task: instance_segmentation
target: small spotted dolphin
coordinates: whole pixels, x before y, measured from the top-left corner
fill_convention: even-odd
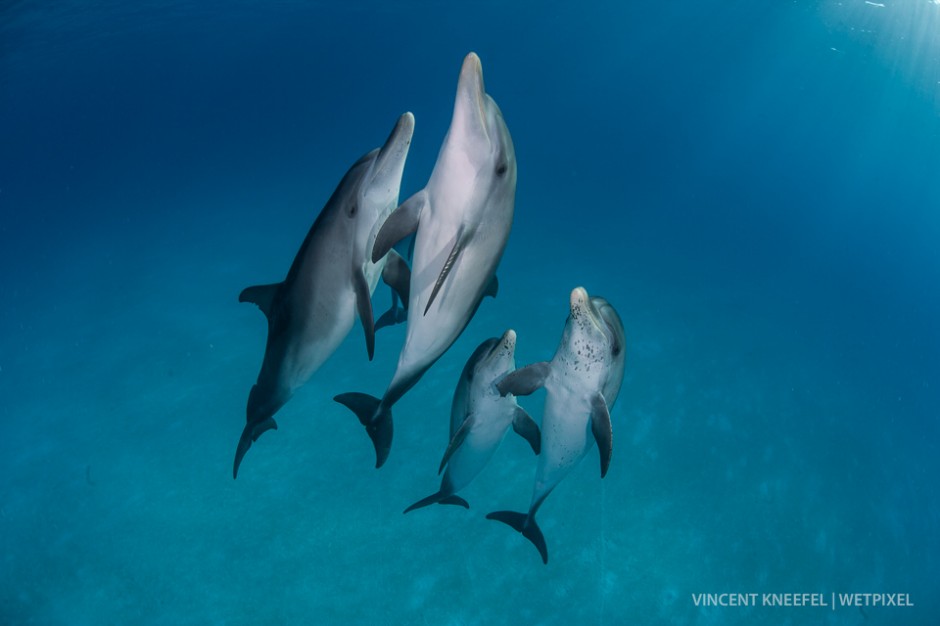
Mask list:
[[[481,61],[472,51],[464,60],[460,74],[451,124],[426,187],[408,199],[388,217],[378,234],[373,251],[373,261],[382,257],[398,242],[416,232],[410,287],[410,307],[406,337],[393,378],[381,399],[362,393],[343,393],[334,398],[354,412],[372,440],[376,455],[376,467],[381,467],[389,455],[393,433],[391,408],[423,375],[463,332],[484,296],[497,294],[495,271],[503,253],[513,221],[517,169],[513,144],[499,107],[484,89]]]
[[[609,411],[616,400],[623,380],[625,360],[625,337],[622,322],[613,307],[603,298],[589,296],[584,288],[577,287],[570,294],[570,313],[560,342],[552,361],[536,363],[511,373],[496,385],[501,395],[527,396],[542,386],[547,391],[542,424],[542,451],[539,457],[532,499],[528,514],[502,510],[488,514],[486,518],[504,522],[520,532],[536,546],[544,563],[548,562],[547,545],[535,519],[536,512],[549,494],[589,451],[596,441],[600,454],[600,470],[602,479],[608,470],[612,451],[612,431]]]
[[[372,360],[374,349],[374,327],[371,297],[380,275],[397,290],[403,301],[407,302],[409,276],[407,266],[395,251],[372,260],[372,248],[378,228],[397,205],[401,180],[414,129],[414,116],[406,112],[400,118],[383,146],[364,155],[348,170],[308,233],[284,281],[280,283],[250,287],[240,293],[239,302],[253,302],[264,312],[268,321],[267,343],[261,370],[248,398],[247,421],[236,450],[233,473],[236,478],[244,454],[263,432],[278,428],[273,416],[333,353],[351,329],[358,313],[365,333],[368,356]]]
[[[480,472],[498,448],[510,426],[528,442],[537,455],[540,449],[540,433],[537,425],[512,396],[501,396],[495,384],[515,368],[514,355],[517,335],[510,328],[499,338],[486,339],[473,353],[463,369],[453,398],[450,429],[450,441],[440,465],[439,474],[446,467],[439,491],[408,507],[404,513],[436,503],[460,505],[469,508],[467,502],[455,494],[469,484]]]

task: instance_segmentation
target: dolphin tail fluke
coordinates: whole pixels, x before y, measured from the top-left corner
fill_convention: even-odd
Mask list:
[[[469,509],[470,507],[469,503],[464,499],[456,495],[452,495],[445,498],[442,498],[439,502],[439,504],[454,505],[461,506],[464,508]]]
[[[241,462],[252,443],[258,439],[265,431],[272,429],[277,429],[277,424],[273,418],[268,418],[260,423],[250,424],[246,425],[240,438],[236,451],[233,470],[233,479],[237,479],[237,475]]]
[[[498,511],[487,514],[486,518],[502,522],[510,526],[519,532],[535,546],[539,553],[544,563],[547,564],[548,560],[547,546],[542,533],[536,522],[534,516],[523,513],[508,511]]]
[[[409,506],[403,513],[406,514],[414,510],[426,507],[435,504],[440,504],[457,505],[469,509],[469,503],[462,498],[453,494],[445,496],[443,492],[439,491]]]
[[[380,316],[375,325],[375,330],[377,331],[382,328],[406,322],[407,320],[407,310],[397,304],[393,304],[391,308]]]
[[[390,408],[385,407],[379,399],[364,393],[353,392],[336,395],[334,400],[352,410],[366,430],[373,443],[376,454],[376,468],[381,467],[386,461],[390,451],[393,434],[393,423]]]

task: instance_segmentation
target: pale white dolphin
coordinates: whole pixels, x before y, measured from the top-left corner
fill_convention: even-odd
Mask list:
[[[542,450],[539,457],[532,499],[528,513],[501,511],[490,513],[487,518],[504,522],[520,532],[536,546],[544,562],[548,561],[547,546],[535,519],[536,513],[547,496],[589,451],[596,441],[600,455],[600,470],[602,479],[606,475],[612,451],[612,431],[609,411],[616,400],[623,380],[625,361],[625,334],[619,315],[604,298],[589,296],[584,288],[578,286],[570,294],[570,313],[560,342],[552,361],[533,364],[507,375],[497,386],[501,394],[527,395],[542,387],[547,390],[542,423]]]
[[[496,295],[495,271],[503,253],[512,225],[516,184],[516,162],[512,140],[497,103],[484,91],[481,61],[474,52],[463,60],[451,124],[426,187],[410,198],[389,216],[376,238],[372,259],[382,258],[395,243],[416,231],[410,288],[410,308],[406,337],[394,376],[381,400],[362,393],[344,393],[334,398],[355,412],[372,440],[376,451],[376,467],[383,465],[390,451],[393,431],[391,408],[460,336],[485,294]]]
[[[529,443],[536,455],[540,449],[540,433],[537,425],[511,395],[501,396],[495,384],[515,369],[516,333],[510,329],[499,338],[486,339],[473,353],[463,369],[454,394],[451,413],[450,442],[440,463],[439,474],[446,467],[439,491],[408,507],[405,512],[437,503],[459,505],[469,508],[467,502],[455,494],[469,484],[482,470],[504,438],[510,426]]]
[[[284,281],[280,283],[250,287],[240,294],[239,301],[255,303],[266,315],[268,322],[267,342],[262,366],[256,383],[250,391],[247,407],[247,422],[237,446],[233,471],[236,478],[241,460],[254,441],[267,430],[278,428],[273,416],[334,352],[353,326],[357,313],[363,325],[370,361],[374,350],[374,327],[371,297],[381,274],[407,303],[408,269],[395,251],[372,260],[372,248],[379,226],[398,204],[399,188],[414,129],[414,116],[406,112],[400,118],[383,146],[364,155],[347,172],[309,231]]]

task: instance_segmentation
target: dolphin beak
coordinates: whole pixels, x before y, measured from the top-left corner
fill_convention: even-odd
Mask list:
[[[514,351],[516,344],[516,332],[512,329],[508,329],[502,337],[501,343],[510,351]]]
[[[570,309],[572,314],[573,314],[583,311],[588,301],[588,295],[586,291],[583,287],[577,287],[570,293]]]
[[[601,332],[605,332],[605,323],[599,319],[599,314],[591,300],[586,290],[582,287],[577,287],[571,292],[570,299],[570,310],[572,317],[579,318],[584,318],[589,322],[592,327]]]
[[[471,52],[464,58],[459,78],[454,113],[455,120],[460,119],[473,128],[480,128],[486,135],[485,96],[485,91],[482,68],[482,63],[476,53]]]
[[[373,180],[386,179],[401,180],[405,163],[413,136],[415,121],[412,113],[406,112],[400,116],[395,126],[377,156],[373,170]]]

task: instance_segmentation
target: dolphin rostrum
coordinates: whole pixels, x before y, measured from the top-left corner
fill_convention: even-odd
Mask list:
[[[535,519],[536,512],[549,494],[589,451],[596,441],[600,454],[600,471],[602,479],[608,470],[612,449],[612,432],[609,412],[617,398],[623,380],[625,360],[625,334],[619,315],[604,298],[589,297],[585,289],[577,287],[570,294],[570,313],[560,342],[552,361],[533,364],[507,375],[497,386],[500,394],[529,395],[541,386],[547,391],[542,422],[542,449],[538,463],[532,499],[528,514],[502,510],[488,514],[486,518],[504,522],[520,532],[536,546],[544,563],[548,562],[547,545]]]
[[[393,430],[391,408],[453,343],[466,327],[484,295],[496,295],[495,273],[509,235],[513,217],[516,182],[516,163],[512,140],[497,103],[485,92],[480,58],[472,51],[464,60],[460,74],[451,124],[426,187],[408,199],[390,215],[376,236],[372,259],[380,259],[399,241],[416,231],[410,287],[410,310],[405,341],[394,376],[381,399],[362,393],[344,393],[334,398],[354,412],[365,427],[375,447],[377,468],[386,461],[391,445]]]
[[[358,314],[365,332],[368,355],[371,361],[374,349],[374,327],[371,297],[380,275],[407,301],[408,268],[396,252],[372,258],[372,248],[379,226],[398,203],[399,188],[414,129],[414,116],[406,112],[400,118],[383,146],[364,155],[349,169],[311,227],[283,282],[249,287],[240,294],[239,301],[255,303],[265,314],[268,322],[267,342],[261,370],[248,398],[247,421],[236,450],[233,475],[237,477],[239,466],[246,452],[262,433],[277,426],[273,416],[331,355],[350,331]]]
[[[515,369],[516,333],[510,329],[499,338],[486,339],[473,353],[463,369],[453,398],[450,429],[450,441],[440,465],[439,474],[446,467],[439,491],[408,507],[404,513],[436,503],[456,504],[469,508],[467,502],[455,494],[466,486],[478,475],[497,449],[510,426],[528,442],[537,455],[540,449],[540,433],[537,425],[512,396],[501,396],[495,384]]]

